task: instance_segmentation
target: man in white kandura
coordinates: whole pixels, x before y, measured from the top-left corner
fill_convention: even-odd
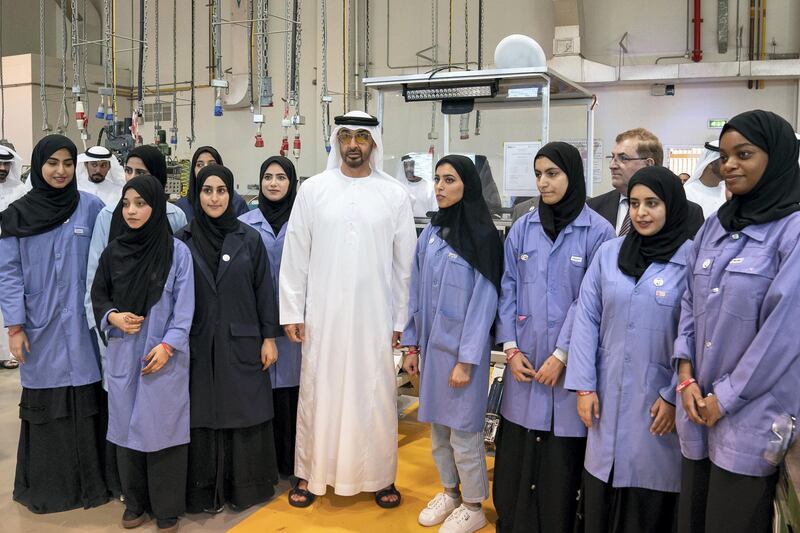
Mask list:
[[[392,352],[406,323],[410,276],[416,238],[410,198],[401,183],[382,171],[383,148],[377,119],[357,110],[335,119],[327,170],[306,180],[300,187],[287,228],[279,281],[280,319],[290,340],[303,343],[297,425],[295,473],[300,483],[289,493],[289,503],[296,507],[307,507],[332,484],[337,495],[349,496],[362,492],[375,492],[375,502],[386,509],[400,505],[400,494],[394,486],[397,466],[396,375]]]
[[[22,159],[12,148],[0,144],[0,212],[4,211],[12,202],[22,197],[31,188],[30,183],[23,183],[21,179],[22,165]],[[0,367],[8,369],[18,368],[19,364],[10,353],[7,336],[4,331],[0,336]],[[3,327],[3,317],[0,313],[0,331]]]
[[[76,167],[76,177],[79,190],[93,194],[101,199],[106,206],[116,206],[121,198],[121,192],[125,182],[124,170],[115,156],[106,148],[102,146],[92,146],[85,153],[79,154]]]

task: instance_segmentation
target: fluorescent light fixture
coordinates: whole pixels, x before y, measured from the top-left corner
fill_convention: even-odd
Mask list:
[[[463,86],[434,86],[415,88],[409,88],[406,84],[403,88],[403,94],[407,102],[420,101],[435,101],[457,99],[488,98],[495,96],[497,92],[497,83],[493,81],[481,85]]]

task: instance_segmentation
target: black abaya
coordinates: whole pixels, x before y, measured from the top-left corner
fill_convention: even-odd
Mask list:
[[[497,533],[572,533],[575,520],[586,442],[586,438],[572,437],[559,437],[550,432],[530,430],[502,418],[498,436],[494,470],[493,499],[498,514]],[[563,494],[571,494],[568,499]]]

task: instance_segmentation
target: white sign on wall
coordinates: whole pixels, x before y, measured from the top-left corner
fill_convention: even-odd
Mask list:
[[[534,171],[534,157],[542,145],[541,142],[504,142],[504,195],[509,196],[538,196]]]

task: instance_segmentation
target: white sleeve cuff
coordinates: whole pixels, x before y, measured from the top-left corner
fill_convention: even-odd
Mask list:
[[[566,366],[567,364],[568,356],[568,352],[567,352],[560,348],[556,347],[556,348],[553,353],[554,356]]]
[[[519,348],[518,347],[515,341],[509,341],[504,343],[503,344],[503,350],[504,352],[511,349],[515,348]]]

